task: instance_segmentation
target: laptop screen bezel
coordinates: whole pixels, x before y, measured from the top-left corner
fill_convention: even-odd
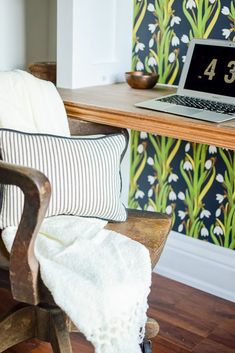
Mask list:
[[[207,39],[192,39],[189,45],[188,51],[187,52],[186,59],[182,72],[180,79],[179,85],[177,90],[177,94],[182,95],[190,96],[212,100],[225,102],[226,103],[233,103],[234,105],[234,97],[232,97],[205,92],[186,89],[184,87],[188,73],[195,45],[197,44],[204,45],[219,46],[230,47],[234,47],[235,49],[235,43],[234,43],[230,41],[223,40]]]

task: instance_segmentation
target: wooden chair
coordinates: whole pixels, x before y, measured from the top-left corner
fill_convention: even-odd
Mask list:
[[[5,288],[11,291],[11,295],[19,304],[9,313],[0,319],[0,353],[16,344],[29,339],[36,338],[51,343],[54,353],[72,353],[71,348],[69,332],[77,330],[71,321],[55,303],[52,297],[40,278],[40,269],[33,250],[35,238],[45,214],[50,199],[50,185],[48,179],[40,172],[21,166],[13,166],[0,161],[0,184],[13,184],[21,188],[25,195],[25,201],[23,213],[10,256],[6,250],[0,236],[0,288]],[[171,220],[168,216],[158,213],[128,210],[128,220],[124,223],[108,223],[107,228],[120,232],[144,244],[149,249],[153,268],[157,262],[163,249],[171,224]],[[126,135],[126,130],[97,124],[83,122],[73,119],[69,119],[71,133],[74,135],[105,134],[120,132]],[[153,319],[147,319],[145,341],[142,348],[143,352],[151,352],[149,340],[158,333],[158,325]]]

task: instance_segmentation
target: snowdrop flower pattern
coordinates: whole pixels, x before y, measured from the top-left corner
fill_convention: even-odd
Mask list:
[[[179,25],[181,21],[181,18],[177,16],[173,16],[170,22],[170,26],[172,27],[176,24]]]
[[[157,65],[156,59],[154,57],[150,57],[148,61],[148,65],[151,67],[153,67]]]
[[[223,183],[224,182],[224,178],[222,174],[218,174],[216,177],[216,179],[219,183]]]
[[[182,38],[181,36],[181,41],[184,43],[188,44],[189,42],[189,37],[185,34],[183,34]]]
[[[214,154],[217,153],[217,147],[213,145],[210,145],[209,148],[209,152],[210,154]]]
[[[178,46],[180,43],[179,39],[175,34],[172,39],[172,46]]]
[[[172,210],[173,219],[175,219],[175,230],[191,236],[208,241],[220,246],[225,246],[235,250],[235,245],[232,241],[235,237],[235,230],[229,222],[234,222],[235,210],[230,206],[234,204],[232,197],[235,193],[234,177],[230,171],[235,169],[234,152],[211,145],[207,146],[186,142],[182,142],[179,152],[172,157],[171,155],[177,146],[177,139],[167,151],[168,138],[142,132],[131,132],[131,151],[133,164],[131,164],[132,172],[135,182],[130,195],[130,204],[137,208],[166,212]],[[168,83],[177,84],[184,61],[188,44],[193,37],[206,38],[217,35],[218,39],[222,39],[235,41],[235,0],[184,0],[178,3],[174,0],[168,2],[167,14],[162,0],[134,0],[135,6],[135,16],[133,30],[133,51],[132,70],[159,72],[159,83]],[[197,229],[194,233],[188,224],[192,224]],[[191,210],[196,208],[196,214],[194,218]],[[162,41],[163,32],[168,39]],[[160,190],[165,190],[162,199]],[[202,11],[198,8],[202,4]],[[170,160],[169,165],[166,158]]]
[[[188,0],[186,4],[186,9],[190,9],[190,10],[194,8],[196,8],[196,4],[194,0]]]
[[[141,43],[137,43],[135,48],[135,52],[138,53],[139,51],[143,51],[145,47],[145,44]]]
[[[148,27],[149,31],[153,34],[155,32],[156,28],[156,24],[149,24]]]
[[[172,212],[173,210],[171,205],[167,206],[165,211],[167,215],[168,213],[168,215],[172,214]]]
[[[209,232],[208,232],[207,228],[203,227],[202,229],[201,227],[201,236],[204,237],[208,237],[209,236]]]
[[[142,199],[145,195],[145,193],[143,191],[139,190],[138,189],[135,195],[135,197],[136,199],[141,198]]]
[[[205,163],[205,167],[208,171],[212,166],[212,162],[210,159],[206,161]]]
[[[170,190],[169,197],[170,202],[171,201],[175,201],[177,198],[176,193],[172,190],[171,192]]]
[[[228,29],[224,28],[226,29],[222,29],[222,33],[226,40],[227,39],[230,37],[231,31],[232,30]]]
[[[183,169],[187,171],[192,170],[193,170],[193,169],[192,165],[190,161],[185,161],[183,167]]]
[[[213,232],[215,233],[213,234],[219,235],[223,235],[223,231],[221,227],[219,226],[217,226],[215,227]]]
[[[173,173],[171,173],[168,178],[168,182],[171,183],[173,180],[173,182],[177,182],[178,178],[179,179],[178,175],[177,175]]]
[[[222,10],[221,11],[222,14],[228,16],[230,13],[230,11],[228,7],[227,6],[223,6]]]
[[[182,191],[178,193],[178,199],[183,200],[185,200],[185,195]]]

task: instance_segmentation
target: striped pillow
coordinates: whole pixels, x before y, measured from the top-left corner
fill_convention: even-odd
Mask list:
[[[125,221],[127,216],[125,207],[120,200],[121,183],[120,170],[120,162],[126,148],[126,138],[121,134],[116,134],[97,137],[68,138],[49,135],[24,133],[12,130],[0,129],[0,152],[3,160],[9,163],[17,164],[34,168],[39,170],[45,174],[50,181],[52,189],[52,197],[45,217],[62,214],[66,214],[100,218],[108,220],[119,221]],[[14,226],[19,224],[23,208],[23,201],[24,197],[22,192],[17,186],[4,186],[2,208],[0,216],[0,228],[3,229],[9,226]]]

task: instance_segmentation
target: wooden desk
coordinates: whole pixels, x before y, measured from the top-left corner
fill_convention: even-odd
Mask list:
[[[111,85],[85,88],[73,90],[69,89],[58,89],[65,104],[66,110],[68,115],[79,119],[110,125],[148,132],[193,142],[204,143],[232,149],[235,149],[235,119],[225,123],[215,124],[169,114],[134,107],[134,103],[175,92],[175,89],[164,86],[159,86],[152,90],[136,90],[132,89],[125,83]]]

